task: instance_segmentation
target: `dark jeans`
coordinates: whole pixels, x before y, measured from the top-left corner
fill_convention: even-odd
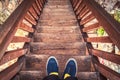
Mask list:
[[[61,79],[57,76],[55,75],[51,75],[46,77],[42,80],[59,80]],[[64,80],[79,80],[75,77],[69,77]]]

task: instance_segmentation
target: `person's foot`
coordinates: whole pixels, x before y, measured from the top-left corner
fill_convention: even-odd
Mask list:
[[[62,78],[65,79],[68,77],[75,77],[76,76],[77,68],[77,63],[75,59],[71,58],[67,61],[66,65],[63,76]]]
[[[52,57],[49,57],[46,65],[47,70],[47,74],[50,75],[58,75],[58,64],[57,60],[54,56],[50,56]]]

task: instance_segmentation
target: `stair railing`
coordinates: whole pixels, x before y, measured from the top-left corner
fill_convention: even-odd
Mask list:
[[[106,43],[110,43],[117,46],[120,51],[120,24],[109,14],[96,2],[93,0],[71,0],[71,3],[74,11],[76,15],[77,20],[78,18],[78,23],[79,23],[82,34],[83,34],[84,40],[87,44],[85,45],[87,45],[87,49],[89,54],[92,55],[92,58],[94,66],[96,70],[97,71],[101,74],[100,75],[101,80],[108,80],[106,79],[115,80],[119,80],[120,78],[120,74],[111,69],[104,65],[99,61],[99,57],[100,58],[110,61],[119,65],[120,65],[120,56],[116,54],[115,55],[115,51],[113,48],[113,51],[109,52],[101,50],[96,49],[93,45],[93,43],[100,43],[98,44]],[[101,27],[99,26],[102,26],[108,35],[104,36],[97,36],[92,34],[92,35],[89,34],[95,31]],[[91,22],[89,21],[94,21],[93,23],[89,24]],[[115,47],[114,45],[113,47]]]
[[[28,49],[27,43],[28,45],[31,40],[32,40],[31,35],[34,31],[35,26],[44,6],[45,2],[45,0],[23,0],[22,2],[16,9],[9,17],[2,26],[1,28],[0,26],[0,66],[7,63],[8,62],[17,58],[18,58],[17,62],[16,62],[12,65],[8,67],[2,71],[0,73],[0,80],[9,80],[19,72],[23,64],[24,57],[23,59],[22,55],[23,56],[27,53]],[[22,48],[9,51],[7,51],[7,49],[10,43],[18,43],[23,41],[24,45]],[[29,33],[30,34],[24,37],[16,36],[15,35],[18,29],[25,31]]]

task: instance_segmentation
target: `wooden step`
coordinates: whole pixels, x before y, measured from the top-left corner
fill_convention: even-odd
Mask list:
[[[44,26],[45,25],[55,25],[66,26],[70,26],[68,25],[73,26],[78,24],[77,21],[77,20],[72,19],[74,20],[48,20],[42,19],[44,20],[39,20],[39,24]]]
[[[80,72],[77,74],[77,78],[80,80],[99,80],[98,77],[98,73],[96,72]]]
[[[57,19],[54,18],[52,21],[50,21],[48,20],[49,22],[43,22],[41,23],[40,21],[39,24],[38,24],[39,26],[61,26],[62,27],[62,26],[78,26],[77,22],[72,22],[72,21],[70,22],[69,21],[66,21],[66,22],[62,22],[62,19],[61,22],[60,21],[59,22],[56,21],[55,23],[54,20],[57,20]],[[44,19],[45,20],[45,18]],[[49,19],[50,19],[50,18]],[[58,20],[59,20],[59,19]],[[67,20],[67,19],[66,19]],[[50,23],[51,22],[51,23]]]
[[[61,11],[68,12],[72,12],[74,10],[70,8],[61,8],[55,7],[57,8],[51,8],[48,6],[46,6],[46,7],[43,11],[49,12],[47,11],[52,12],[52,11],[56,12]]]
[[[31,50],[35,51],[38,50],[36,51],[41,50],[59,50],[57,49],[62,50],[69,49],[73,49],[86,50],[84,49],[85,47],[85,43],[81,42],[69,43],[51,43],[37,42],[32,42],[30,43],[31,47]]]
[[[62,28],[66,28],[67,27],[71,28],[75,28],[79,29],[79,25],[75,26],[76,25],[72,26],[64,26],[60,25],[62,26],[58,25],[59,26],[51,25],[48,26],[48,25],[43,26],[38,23],[37,26],[37,28],[53,28],[51,29],[55,28],[59,28],[57,29]],[[67,20],[67,19],[66,18],[66,20]]]
[[[66,34],[60,33],[62,34],[57,33],[53,34],[55,33],[35,33],[34,36],[34,42],[40,42],[53,43],[63,43],[72,42],[70,43],[75,42],[82,41],[82,36],[79,34],[74,33],[76,34]]]
[[[63,73],[64,69],[64,65],[65,66],[67,61],[69,58],[73,58],[76,59],[78,68],[78,72],[84,72],[91,71],[91,56],[78,56],[66,55],[68,56],[62,55],[39,55],[33,54],[30,54],[26,55],[26,70],[39,70],[45,72],[46,70],[46,63],[49,57],[51,56],[55,56],[58,61],[59,65],[60,65],[59,68],[60,73]]]
[[[38,26],[36,30],[38,30],[35,32],[40,33],[56,33],[63,34],[61,33],[65,34],[72,33],[70,34],[74,33],[72,34],[76,33],[81,34],[79,28],[80,27],[73,26],[65,27],[67,26],[62,27],[58,26],[49,27],[51,26],[39,26],[41,27]]]
[[[52,9],[56,8],[60,8],[63,9],[70,8],[72,6],[70,5],[61,5],[63,6],[59,5],[50,5],[46,4],[45,7],[46,8],[54,8]]]
[[[46,13],[53,14],[59,14],[63,15],[67,14],[70,15],[70,14],[75,15],[72,11],[72,9],[68,10],[69,9],[54,9],[54,10],[50,8],[48,9],[46,9],[42,12],[44,13],[48,14]],[[52,16],[51,14],[50,16]],[[66,15],[66,16],[67,16],[68,15]]]
[[[51,1],[69,1],[67,0],[48,0]]]
[[[45,4],[52,5],[62,5],[60,6],[64,5],[62,6],[66,5],[70,5],[71,7],[71,5],[68,1],[67,3],[63,2],[49,2]]]
[[[68,0],[48,0],[48,2],[62,2],[66,3],[67,2],[71,2]]]
[[[43,10],[43,13],[50,12],[54,13],[59,12],[67,12],[69,15],[69,12],[73,13],[75,12],[71,12],[74,10],[70,9],[60,9],[56,8],[58,9],[46,8]]]
[[[55,11],[57,12],[53,11],[53,12],[46,11],[43,12],[47,14],[51,14],[64,15],[68,15],[66,14],[71,15],[75,15],[72,11],[68,13],[69,12],[63,11]]]
[[[68,9],[72,10],[73,9],[69,7],[71,6],[65,5],[66,6],[55,5],[57,6],[53,5],[48,5],[50,6],[46,5],[45,8],[56,9]]]
[[[84,47],[83,50],[76,49],[72,49],[62,50],[37,50],[31,51],[32,53],[30,54],[42,54],[55,55],[67,55],[65,56],[70,55],[75,55],[84,56],[86,52]]]
[[[77,26],[77,22],[71,22],[73,21],[69,22],[59,22],[55,21],[57,22],[51,21],[47,22],[46,20],[46,22],[42,22],[42,24],[40,21],[39,25],[46,26],[46,25],[49,26],[53,25],[56,26]],[[51,23],[50,24],[50,22],[51,22]]]
[[[52,12],[48,13],[48,12],[40,15],[44,16],[48,15],[47,16],[49,15],[50,16],[74,16],[76,14],[70,13],[50,13]]]
[[[45,72],[37,71],[21,71],[19,72],[20,76],[20,80],[42,80],[44,78],[46,74],[43,73]]]
[[[44,23],[49,24],[51,23],[54,24],[52,23],[56,24],[54,23],[60,24],[64,24],[67,23],[65,24],[69,23],[67,24],[72,23],[76,23],[77,25],[77,20],[73,19],[74,20],[66,20],[68,19],[56,21],[57,20],[49,20],[45,19],[47,20],[43,19],[45,20],[39,20],[38,23],[42,23],[46,24]],[[46,16],[48,15],[43,14]],[[59,16],[58,14],[57,16]]]
[[[62,16],[64,15],[60,16],[42,16],[41,14],[40,20],[56,20],[56,21],[61,20],[75,20],[77,19],[73,16]],[[66,18],[67,18],[68,19],[66,19]],[[71,26],[72,26],[72,25],[71,24]]]
[[[41,80],[47,75],[43,73],[45,72],[37,71],[22,71],[18,74],[20,74],[20,80]],[[95,72],[78,72],[77,76],[78,80],[98,80],[97,77],[97,73]]]
[[[71,11],[67,11],[63,10],[65,11],[55,10],[57,11],[53,10],[51,12],[51,9],[46,9],[48,10],[43,10],[43,13],[51,13],[52,15],[52,13],[56,14],[54,13],[58,14],[56,13],[60,14],[60,13],[64,15],[65,14],[73,14],[75,13]]]

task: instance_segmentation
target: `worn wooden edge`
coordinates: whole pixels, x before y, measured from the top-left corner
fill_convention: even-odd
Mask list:
[[[89,10],[87,6],[85,6],[83,10],[82,8],[82,11],[81,11],[79,16],[81,17],[83,13],[84,13],[88,10]]]
[[[25,54],[27,50],[28,49],[19,49],[17,50],[9,51],[5,53],[5,54],[0,61],[0,65],[2,65],[14,59],[21,57],[21,56],[25,55]]]
[[[103,75],[106,77],[111,80],[120,80],[120,74],[116,72],[104,65],[99,63],[96,63],[98,71]]]
[[[96,18],[92,15],[94,14],[91,14],[89,15],[85,18],[82,20],[81,20],[80,24],[83,25]]]
[[[74,11],[75,11],[79,8],[83,1],[81,0],[79,0],[78,4],[75,6]]]
[[[38,1],[41,8],[42,11],[43,6],[41,1],[39,0]]]
[[[11,42],[11,43],[24,42],[30,42],[31,40],[31,39],[26,37],[14,36],[12,41]]]
[[[26,20],[33,25],[36,25],[37,23],[35,19],[34,19],[27,13],[25,16],[25,20]]]
[[[94,42],[107,43],[113,43],[111,39],[107,36],[103,36],[105,37],[92,37],[86,38],[87,42]]]
[[[94,23],[96,24],[93,24],[89,26],[83,28],[83,32],[86,32],[91,31],[100,27],[99,23]]]
[[[33,8],[33,6],[31,6],[28,12],[32,15],[32,16],[36,21],[38,18],[38,17],[35,12]]]
[[[38,15],[40,15],[40,9],[38,3],[37,5],[37,0],[35,1],[35,5],[37,10]]]
[[[19,59],[16,63],[4,70],[5,71],[0,72],[0,80],[9,80],[17,74],[20,70],[23,64],[23,59]]]
[[[39,11],[41,11],[41,7],[38,1],[39,0],[36,0],[36,3],[39,9]]]
[[[34,32],[34,29],[31,27],[30,27],[24,23],[21,23],[19,28],[25,31],[30,32]]]
[[[73,7],[75,7],[77,3],[78,0],[74,0],[73,3]]]
[[[83,18],[87,15],[86,14],[90,12],[90,11],[91,10],[87,9],[82,13],[81,13],[80,17]]]
[[[79,16],[81,12],[86,6],[87,5],[82,4],[81,5],[76,12],[76,15]]]
[[[37,8],[37,4],[36,3],[32,3],[34,4],[32,5],[34,10],[35,10],[36,15],[38,16],[40,13],[39,9]]]
[[[107,52],[95,49],[90,49],[92,50],[92,54],[98,57],[100,57],[104,59],[108,60],[117,64],[120,64],[120,55],[118,55],[114,53]]]

